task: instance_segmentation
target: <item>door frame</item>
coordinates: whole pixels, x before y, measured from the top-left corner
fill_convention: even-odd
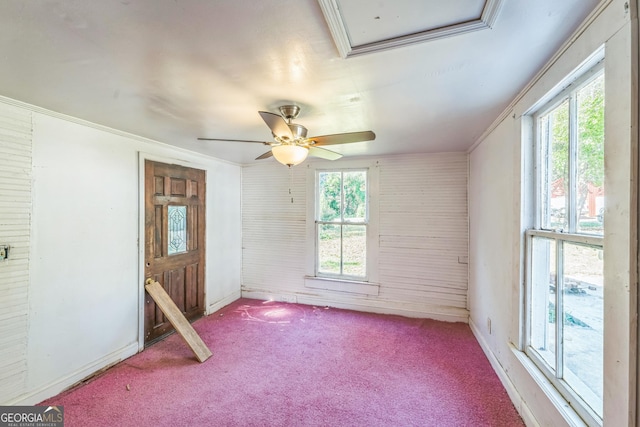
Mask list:
[[[138,206],[138,311],[138,352],[144,351],[145,345],[144,339],[145,305],[145,290],[144,286],[145,276],[145,198],[145,161],[148,160],[168,164],[173,164],[190,168],[199,169],[205,171],[205,184],[207,183],[208,169],[204,164],[179,159],[170,157],[138,151],[138,187],[139,191]],[[205,280],[204,293],[205,315],[207,314],[208,308],[206,279]],[[206,185],[204,198],[206,204],[208,197],[208,190]],[[204,269],[206,278],[207,274],[206,252]],[[205,210],[205,222],[206,224],[207,213]],[[205,248],[206,246],[206,233],[205,231]]]

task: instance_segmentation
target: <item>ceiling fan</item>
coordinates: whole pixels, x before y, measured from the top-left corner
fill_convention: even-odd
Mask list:
[[[324,146],[376,140],[374,132],[368,131],[334,134],[307,138],[307,129],[303,126],[291,122],[300,114],[300,107],[296,105],[284,105],[279,108],[281,115],[268,112],[259,111],[260,115],[270,129],[274,138],[273,142],[246,140],[209,138],[198,138],[198,140],[209,141],[224,141],[258,143],[270,146],[271,150],[259,156],[256,160],[265,159],[273,156],[279,162],[290,167],[302,163],[308,155],[329,160],[335,160],[341,158],[341,154],[319,147]]]

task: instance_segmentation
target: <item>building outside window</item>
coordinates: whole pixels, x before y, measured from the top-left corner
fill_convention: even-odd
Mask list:
[[[368,191],[368,174],[366,169],[343,169],[341,170],[316,170],[316,200],[315,207],[316,249],[316,276],[358,280],[367,280],[367,236],[369,224]]]
[[[603,316],[604,311],[603,288],[603,248],[605,184],[604,179],[604,112],[605,100],[603,67],[601,62],[575,81],[533,115],[535,149],[534,156],[535,185],[532,193],[535,225],[527,231],[526,342],[526,353],[576,411],[589,425],[602,424],[603,406]]]

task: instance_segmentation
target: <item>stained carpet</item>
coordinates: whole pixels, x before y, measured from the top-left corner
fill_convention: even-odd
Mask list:
[[[180,337],[175,334],[111,368],[88,382],[47,400],[42,405],[64,405],[66,427],[90,426],[524,426],[507,394],[471,332],[468,325],[295,304],[241,299],[219,311],[194,323],[194,327],[213,352],[213,356],[201,365]]]

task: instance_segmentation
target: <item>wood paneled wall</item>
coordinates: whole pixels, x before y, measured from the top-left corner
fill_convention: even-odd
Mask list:
[[[467,288],[468,224],[467,199],[467,156],[463,154],[440,154],[432,155],[392,158],[381,161],[380,182],[380,298],[390,300],[416,302],[438,306],[466,309]]]
[[[306,212],[306,167],[302,165],[289,169],[269,159],[264,163],[243,167],[242,202],[243,289],[261,290],[274,293],[288,293],[301,291],[305,272]]]
[[[26,386],[26,362],[28,322],[29,256],[31,204],[32,154],[32,115],[28,111],[0,103],[0,245],[10,245],[9,258],[0,263],[0,403],[21,394]]]
[[[307,195],[307,170],[314,163],[307,163],[290,169],[271,161],[243,167],[243,296],[268,298],[373,311],[467,321],[468,229],[467,190],[468,161],[466,153],[441,153],[377,158],[373,160],[379,169],[379,230],[378,295],[359,295],[346,292],[313,289],[304,286],[305,266],[308,260],[307,247],[307,198],[314,195]],[[343,160],[330,163],[323,162],[321,167],[344,167]]]

